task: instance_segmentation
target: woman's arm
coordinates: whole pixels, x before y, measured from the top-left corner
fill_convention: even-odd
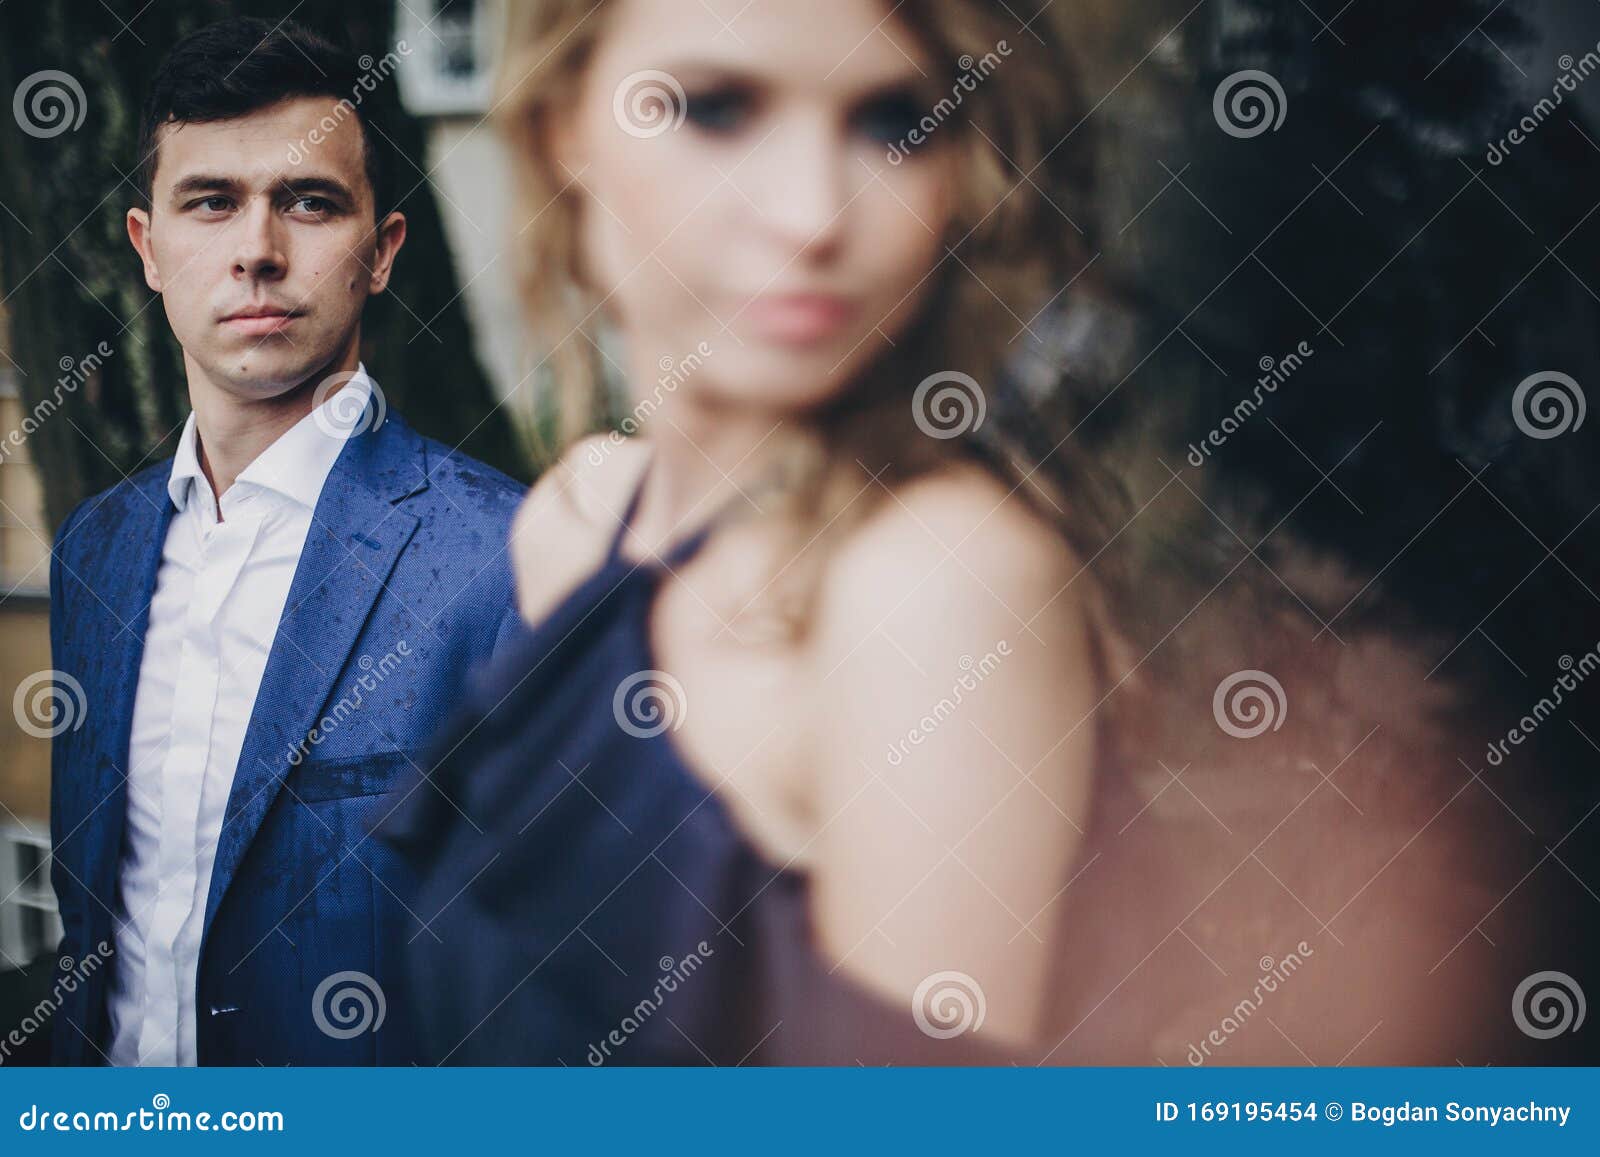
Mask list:
[[[826,962],[912,1013],[913,1003],[936,1032],[983,1017],[980,1038],[1021,1047],[1034,1042],[1045,1000],[1058,914],[1086,825],[1098,699],[1084,596],[1089,580],[1063,539],[995,481],[974,471],[919,481],[886,500],[841,549],[826,575],[814,651],[820,711],[814,913]]]

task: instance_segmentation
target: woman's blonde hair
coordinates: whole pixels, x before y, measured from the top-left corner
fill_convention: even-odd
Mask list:
[[[797,423],[793,503],[803,525],[837,529],[872,507],[859,497],[866,467],[888,488],[953,461],[978,462],[1025,496],[1062,531],[1085,559],[1101,553],[1116,489],[1065,435],[1075,416],[1064,366],[1055,388],[1030,398],[1005,373],[1012,341],[1088,264],[1094,148],[1066,45],[1062,3],[1048,6],[1026,23],[1002,0],[905,0],[894,12],[934,61],[930,114],[937,112],[937,147],[957,150],[955,211],[932,285],[905,334],[838,397]],[[552,145],[555,119],[580,90],[583,71],[605,26],[605,0],[539,0],[515,6],[496,103],[498,121],[507,139],[524,221],[516,258],[530,330],[548,368],[560,447],[604,424],[609,416],[600,356],[599,295],[584,281],[579,251],[583,195],[559,170]],[[912,412],[918,386],[933,376],[961,374],[977,382],[986,419],[955,437],[931,437],[928,408],[940,404],[940,389],[921,391],[922,414]],[[944,406],[963,402],[946,392]]]

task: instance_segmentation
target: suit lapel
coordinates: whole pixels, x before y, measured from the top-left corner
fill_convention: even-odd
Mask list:
[[[427,485],[424,443],[392,413],[381,427],[350,438],[323,488],[262,678],[226,808],[209,890],[204,934],[208,936],[218,908],[291,767],[291,756],[316,724],[399,557],[417,528],[417,519],[394,504]]]
[[[78,781],[79,806],[68,810],[80,827],[66,835],[86,849],[85,884],[108,906],[115,894],[117,869],[125,830],[132,716],[149,615],[166,537],[175,510],[166,491],[171,463],[146,471],[80,523],[76,533],[93,536],[78,553],[83,570],[74,577],[89,591],[90,605],[105,613],[106,635],[81,654],[87,703],[108,705],[108,726],[95,729],[91,758],[86,765],[88,779]]]

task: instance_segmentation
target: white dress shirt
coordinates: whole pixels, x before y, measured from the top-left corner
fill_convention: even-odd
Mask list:
[[[196,1065],[196,999],[198,959],[211,876],[226,804],[262,677],[323,486],[373,388],[362,367],[343,388],[280,437],[241,473],[218,503],[199,465],[195,417],[189,416],[174,461],[167,491],[177,510],[168,530],[150,611],[132,718],[126,830],[120,867],[115,963],[110,989],[111,1063],[118,1065]]]

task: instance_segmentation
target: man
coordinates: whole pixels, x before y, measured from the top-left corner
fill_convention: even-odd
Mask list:
[[[321,39],[291,25],[239,19],[212,26],[178,43],[160,69],[144,117],[143,206],[127,211],[127,231],[183,351],[192,411],[174,457],[79,505],[59,530],[51,574],[54,666],[83,685],[88,722],[57,737],[53,754],[53,880],[65,929],[63,956],[111,955],[55,1018],[56,1062],[125,1065],[402,1063],[410,1060],[409,1008],[397,969],[408,940],[432,933],[410,909],[399,863],[367,834],[408,792],[435,790],[419,773],[420,749],[447,715],[460,674],[486,658],[516,622],[504,545],[521,488],[508,478],[412,431],[387,406],[359,360],[361,314],[368,296],[382,292],[407,231],[403,215],[386,211],[383,160],[360,106],[353,63]]]

